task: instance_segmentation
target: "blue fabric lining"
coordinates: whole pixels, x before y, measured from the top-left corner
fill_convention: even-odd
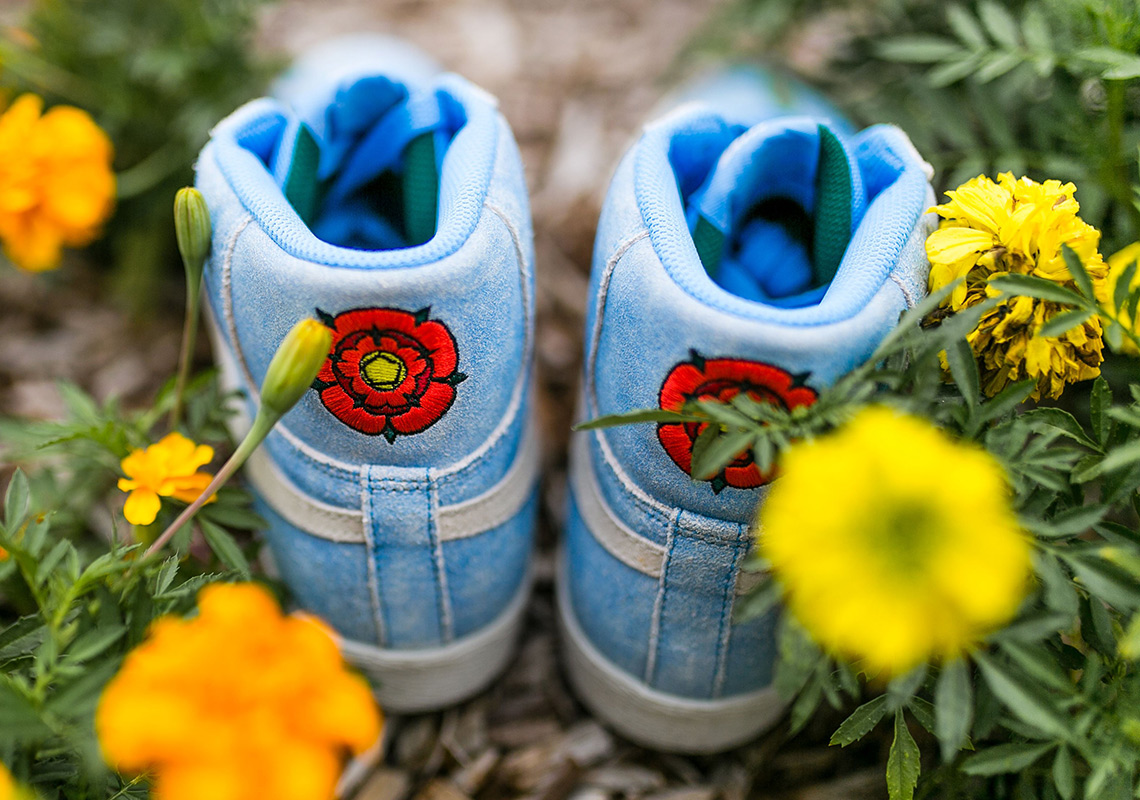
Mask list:
[[[493,171],[499,138],[505,125],[490,97],[456,75],[444,74],[425,87],[411,87],[414,93],[431,94],[439,110],[439,129],[455,127],[455,134],[440,159],[439,223],[435,236],[420,246],[395,249],[367,250],[341,247],[322,240],[305,225],[286,200],[268,167],[271,159],[269,148],[278,141],[293,116],[282,103],[268,98],[254,101],[241,108],[217,128],[202,157],[213,158],[254,220],[284,251],[298,258],[329,266],[359,269],[377,269],[411,267],[433,262],[454,253],[471,235],[479,221]],[[340,126],[340,131],[358,129],[369,122],[367,114],[342,113],[326,122]]]
[[[738,128],[704,105],[687,105],[647,127],[636,147],[634,166],[635,197],[652,244],[665,269],[684,291],[712,308],[747,319],[802,326],[826,325],[852,317],[870,301],[899,259],[900,252],[925,209],[927,182],[921,161],[901,131],[888,125],[873,126],[849,139],[848,153],[862,179],[867,205],[835,278],[816,303],[785,309],[772,303],[741,297],[713,281],[701,265],[686,218],[684,195],[693,185],[703,162],[706,176]],[[818,126],[821,121],[813,118],[785,118],[758,125],[770,131]]]

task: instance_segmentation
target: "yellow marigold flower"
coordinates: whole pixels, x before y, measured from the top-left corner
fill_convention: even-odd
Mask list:
[[[213,448],[195,443],[177,432],[172,432],[156,443],[144,449],[137,449],[121,461],[121,468],[127,477],[119,479],[118,488],[129,493],[124,509],[124,516],[132,525],[148,525],[153,523],[161,506],[160,497],[170,496],[187,503],[195,501],[212,481],[212,475],[197,470],[215,457]]]
[[[0,800],[13,800],[16,796],[16,786],[10,774],[4,765],[0,762]]]
[[[1130,264],[1140,262],[1140,240],[1122,249],[1108,258],[1107,296],[1113,298],[1120,276]],[[1140,351],[1132,341],[1126,337],[1123,341],[1123,351],[1133,355],[1140,355]],[[1121,314],[1119,320],[1121,324],[1132,329],[1134,333],[1138,332],[1134,321],[1126,312]],[[1130,290],[1140,286],[1140,268],[1138,268],[1131,281]]]
[[[1040,183],[1003,172],[996,182],[982,175],[947,193],[949,201],[932,209],[943,218],[939,228],[927,238],[926,251],[931,263],[929,285],[932,292],[964,277],[943,306],[954,312],[977,304],[995,292],[987,287],[989,279],[1011,273],[1030,275],[1076,288],[1064,261],[1062,246],[1067,244],[1080,257],[1093,282],[1096,295],[1101,301],[1107,300],[1107,268],[1098,249],[1100,232],[1079,218],[1074,184],[1050,180]],[[1068,383],[1097,377],[1103,357],[1102,326],[1096,315],[1059,337],[1039,337],[1039,327],[1067,307],[1031,298],[1018,298],[1004,302],[983,317],[968,339],[981,369],[983,391],[992,397],[1010,383],[1029,378],[1037,381],[1032,397],[1058,397]]]
[[[868,668],[896,674],[932,658],[951,658],[971,648],[983,635],[1011,619],[1025,593],[1030,572],[1030,545],[1017,526],[1002,468],[987,452],[955,441],[924,420],[878,407],[863,410],[840,430],[817,440],[794,445],[781,459],[782,476],[775,483],[759,515],[759,547],[785,591],[789,609],[822,645],[838,655],[863,660]]]
[[[331,799],[346,752],[360,753],[378,740],[382,721],[365,680],[347,671],[330,630],[310,616],[284,616],[269,592],[255,584],[215,584],[201,590],[197,618],[163,617],[154,623],[147,640],[128,655],[120,672],[106,687],[96,713],[96,728],[105,757],[117,770],[133,773],[152,771],[157,800],[326,800]]]
[[[58,266],[63,246],[76,247],[86,245],[95,239],[113,209],[116,187],[112,166],[113,150],[110,140],[85,111],[69,106],[57,106],[44,113],[42,98],[27,93],[16,99],[0,117],[0,237],[9,260],[29,271],[44,271]]]

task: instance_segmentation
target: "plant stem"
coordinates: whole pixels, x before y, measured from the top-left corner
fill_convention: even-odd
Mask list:
[[[186,308],[178,373],[171,412],[170,425],[172,429],[176,428],[181,418],[184,394],[195,349],[198,325],[201,277],[201,271],[197,272],[196,277],[191,277],[191,271],[187,270],[187,285]]]
[[[150,546],[144,554],[144,559],[152,556],[166,544],[229,479],[245,462],[261,443],[280,417],[262,409],[258,413],[250,430],[237,448],[211,482],[197,499],[190,504],[175,520]]]

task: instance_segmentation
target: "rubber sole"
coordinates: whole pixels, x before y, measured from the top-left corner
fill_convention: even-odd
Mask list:
[[[467,699],[490,685],[512,659],[519,634],[524,626],[526,606],[530,593],[529,578],[504,612],[488,627],[438,648],[407,650],[384,649],[342,638],[337,642],[345,658],[373,681],[377,699],[386,712],[411,713],[439,710]]]
[[[580,698],[593,714],[631,741],[653,749],[688,754],[706,754],[720,752],[745,743],[772,727],[784,714],[786,704],[771,687],[754,693],[707,701],[689,699],[654,690],[611,663],[589,640],[577,621],[569,600],[566,579],[561,579],[558,588],[558,605],[562,631],[564,663],[569,680]]]

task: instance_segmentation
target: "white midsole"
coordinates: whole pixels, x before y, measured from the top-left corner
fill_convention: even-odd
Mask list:
[[[686,753],[715,753],[745,743],[774,725],[784,713],[786,704],[772,687],[748,694],[713,700],[693,700],[654,690],[614,665],[590,642],[578,623],[571,605],[564,572],[558,584],[558,605],[564,644],[564,660],[569,678],[580,697],[593,713],[632,741],[655,749]]]
[[[531,582],[528,578],[502,614],[487,627],[438,648],[407,650],[386,649],[346,639],[337,641],[344,656],[374,682],[376,696],[382,708],[392,713],[408,713],[438,710],[466,699],[490,684],[511,659],[518,636],[523,626]]]

